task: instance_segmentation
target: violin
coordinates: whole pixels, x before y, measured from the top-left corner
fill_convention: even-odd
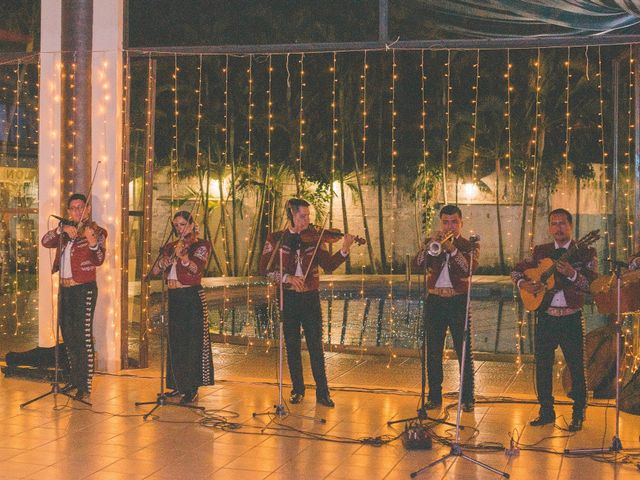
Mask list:
[[[60,220],[60,226],[70,226],[76,228],[76,237],[85,237],[85,231],[88,227],[96,232],[98,227],[97,223],[91,220],[86,219],[79,222],[74,221],[66,218],[59,217],[55,215],[51,215]]]
[[[310,224],[308,228],[299,233],[302,242],[308,244],[312,244],[320,242],[327,243],[335,243],[344,237],[344,234],[339,229],[333,228],[322,229],[312,224]],[[355,236],[354,243],[361,245],[366,244],[366,240],[358,236]]]

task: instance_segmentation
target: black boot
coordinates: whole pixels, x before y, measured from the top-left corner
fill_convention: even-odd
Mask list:
[[[529,422],[529,425],[534,426],[541,426],[554,423],[556,418],[555,413],[553,407],[541,407],[540,409],[539,416],[535,419]]]
[[[192,403],[197,399],[198,393],[198,387],[194,387],[185,391],[184,395],[180,401],[181,404],[188,404]]]
[[[583,423],[585,419],[585,408],[581,407],[576,407],[575,404],[573,408],[572,419],[571,423],[567,429],[572,432],[576,432],[582,430]]]

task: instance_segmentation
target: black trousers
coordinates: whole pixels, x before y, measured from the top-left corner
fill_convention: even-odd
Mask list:
[[[60,303],[59,322],[70,366],[70,383],[74,385],[79,389],[91,392],[94,364],[93,319],[98,293],[97,283],[92,282],[85,284],[60,288]]]
[[[183,393],[199,386],[214,384],[214,374],[209,327],[208,309],[202,286],[197,286],[174,289],[169,289],[168,294],[169,307],[167,371],[166,378],[167,387],[178,390]]]
[[[450,330],[459,364],[461,367],[462,351],[466,306],[466,295],[458,295],[446,298],[430,294],[427,299],[424,311],[424,323],[426,330],[426,339],[427,345],[426,360],[429,391],[428,396],[429,400],[439,403],[442,399],[443,365],[442,360],[447,330]],[[471,351],[471,339],[469,334],[466,345],[466,355],[462,394],[462,402],[474,402],[474,369]]]
[[[539,314],[535,331],[535,357],[536,375],[535,375],[538,400],[542,408],[552,409],[554,404],[553,389],[553,371],[555,351],[558,346],[561,348],[572,378],[572,390],[569,395],[574,401],[574,408],[583,409],[586,405],[586,386],[584,366],[584,331],[581,311],[574,314],[560,317],[551,316],[545,313]]]
[[[326,374],[322,338],[322,318],[319,295],[318,291],[299,293],[285,290],[284,295],[283,317],[284,325],[283,325],[288,364],[293,387],[292,393],[304,394],[305,388],[301,356],[301,326],[304,331],[305,338],[310,357],[313,376],[316,384],[316,397],[326,396],[329,392]]]

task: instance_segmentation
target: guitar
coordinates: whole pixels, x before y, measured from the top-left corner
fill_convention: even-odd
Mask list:
[[[524,271],[524,275],[527,280],[539,283],[544,287],[535,294],[533,294],[521,289],[520,293],[524,306],[527,311],[536,311],[546,309],[550,303],[553,296],[557,291],[555,288],[555,276],[557,263],[561,261],[569,261],[578,251],[581,248],[589,246],[600,238],[599,229],[590,232],[579,240],[556,260],[549,258],[544,258],[540,260],[537,267],[528,269]]]

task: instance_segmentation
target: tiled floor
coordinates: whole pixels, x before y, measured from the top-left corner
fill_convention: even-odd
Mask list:
[[[157,369],[123,371],[122,376],[98,375],[95,380],[91,411],[58,395],[56,407],[52,396],[20,410],[19,404],[48,390],[46,384],[12,378],[0,378],[0,479],[86,479],[103,480],[126,479],[317,479],[410,479],[410,473],[447,453],[450,448],[436,442],[432,451],[406,451],[399,439],[379,447],[365,445],[355,440],[370,437],[392,438],[402,432],[403,422],[388,427],[387,421],[414,415],[418,399],[420,376],[418,359],[394,359],[387,369],[388,358],[327,353],[327,367],[337,408],[316,407],[312,389],[301,405],[291,406],[291,413],[308,417],[291,416],[269,424],[268,416],[253,417],[253,413],[269,411],[277,401],[277,388],[273,383],[277,369],[277,352],[215,345],[217,386],[201,389],[199,404],[207,408],[206,419],[186,409],[166,406],[156,410],[157,416],[145,422],[140,416],[149,408],[136,408],[133,402],[153,399],[158,388]],[[532,428],[526,424],[538,411],[534,403],[503,403],[479,401],[474,414],[462,414],[461,442],[477,445],[508,445],[511,433],[524,444],[555,452],[570,448],[609,446],[613,434],[615,409],[590,406],[584,430],[573,435],[551,426]],[[509,457],[502,450],[493,452],[464,448],[464,454],[510,474],[514,479],[575,479],[640,478],[636,464],[616,465],[540,451],[522,450],[519,456]],[[519,374],[511,363],[475,362],[479,397],[504,396],[532,401],[531,367],[526,366]],[[465,479],[500,478],[467,459],[455,458],[430,469],[416,478]],[[624,449],[640,451],[640,417],[622,413],[620,434]],[[447,363],[445,389],[456,389],[455,363]],[[558,426],[570,417],[570,405],[557,406]],[[326,435],[332,442],[301,438],[297,430]],[[439,425],[434,431],[440,436],[453,437],[453,428]],[[240,427],[235,430],[219,428],[223,419]],[[354,387],[378,388],[378,391],[360,391]],[[455,422],[455,408],[449,419]]]

